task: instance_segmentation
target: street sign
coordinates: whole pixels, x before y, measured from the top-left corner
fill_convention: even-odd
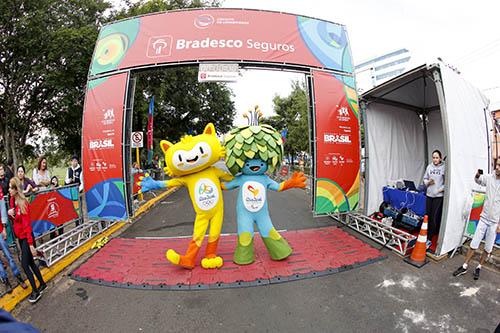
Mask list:
[[[239,72],[239,64],[223,63],[200,63],[199,67],[198,78],[198,82],[208,82],[219,81],[232,82],[237,81],[240,75]]]
[[[142,148],[143,146],[143,132],[132,132],[131,141],[131,148]]]

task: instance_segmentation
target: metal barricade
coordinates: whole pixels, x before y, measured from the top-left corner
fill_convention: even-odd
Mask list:
[[[49,267],[63,258],[97,235],[106,230],[118,221],[99,221],[95,220],[85,221],[84,219],[82,206],[83,202],[83,195],[79,192],[77,184],[69,185],[40,191],[28,197],[30,204],[30,216],[35,237],[36,249],[42,256],[47,266]]]

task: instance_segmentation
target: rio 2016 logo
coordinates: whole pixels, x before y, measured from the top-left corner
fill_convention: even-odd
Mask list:
[[[254,197],[258,197],[257,196],[259,192],[259,190],[250,185],[247,187],[248,191],[252,193]]]
[[[209,194],[213,193],[213,189],[210,185],[202,184],[201,185],[199,188],[199,194]]]
[[[214,17],[208,14],[204,14],[197,16],[194,21],[194,24],[197,28],[201,29],[205,29],[214,24],[216,22],[215,21]]]

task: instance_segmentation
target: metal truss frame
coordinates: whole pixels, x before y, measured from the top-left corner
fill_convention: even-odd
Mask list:
[[[91,220],[77,226],[73,229],[68,231],[61,235],[37,247],[37,250],[43,255],[43,259],[48,267],[49,267],[60,260],[95,236],[114,225],[118,221],[101,221]]]
[[[329,216],[352,229],[383,245],[388,248],[403,256],[406,256],[409,249],[413,247],[417,237],[394,227],[385,225],[363,214],[355,212],[348,213],[329,214]]]

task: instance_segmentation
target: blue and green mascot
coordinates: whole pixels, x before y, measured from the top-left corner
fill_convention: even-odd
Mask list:
[[[224,143],[226,150],[226,165],[235,178],[231,181],[222,183],[222,189],[229,190],[240,187],[237,202],[237,210],[238,243],[232,260],[237,264],[242,265],[251,264],[254,260],[254,223],[256,224],[263,241],[270,255],[272,260],[282,260],[291,255],[292,249],[288,243],[275,229],[270,218],[266,193],[268,189],[279,192],[292,188],[304,188],[306,178],[303,173],[295,172],[290,179],[279,183],[270,178],[265,172],[272,174],[281,163],[283,156],[283,141],[280,133],[268,125],[258,125],[258,119],[261,114],[257,106],[248,116],[250,124],[233,129],[225,136]]]

